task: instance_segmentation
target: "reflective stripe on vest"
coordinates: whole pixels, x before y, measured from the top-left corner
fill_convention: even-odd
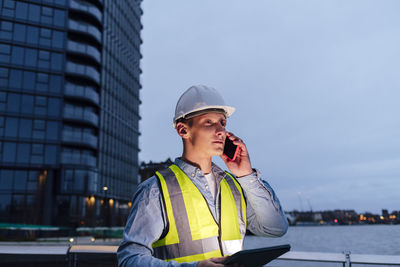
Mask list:
[[[241,247],[246,228],[246,205],[241,187],[235,179],[228,173],[221,182],[221,199],[220,203],[221,207],[220,224],[218,225],[213,216],[204,197],[193,183],[181,169],[175,165],[172,165],[168,168],[156,173],[161,187],[168,224],[168,232],[163,238],[153,243],[153,247],[155,256],[166,261],[173,260],[180,262],[187,262],[198,261],[214,257],[218,257],[222,256],[221,249],[221,243],[235,241],[239,241]],[[240,246],[237,250],[241,250]]]

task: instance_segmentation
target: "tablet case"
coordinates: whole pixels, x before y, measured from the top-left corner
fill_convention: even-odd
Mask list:
[[[262,248],[243,250],[236,253],[227,258],[223,263],[225,265],[236,263],[240,263],[246,267],[259,267],[264,265],[275,259],[281,255],[289,251],[290,247],[289,243],[284,245]]]

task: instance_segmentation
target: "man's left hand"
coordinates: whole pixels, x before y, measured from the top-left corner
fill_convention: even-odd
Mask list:
[[[221,157],[230,171],[232,173],[238,178],[249,175],[253,172],[248,152],[246,146],[242,140],[230,132],[226,132],[228,138],[233,141],[233,144],[239,146],[239,150],[235,160],[231,161],[226,155],[221,155]]]

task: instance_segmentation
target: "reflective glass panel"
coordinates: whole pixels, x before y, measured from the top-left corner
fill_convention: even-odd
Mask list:
[[[16,118],[9,117],[7,118],[6,119],[5,136],[8,137],[17,137],[18,123],[18,119]]]
[[[11,70],[10,71],[10,83],[9,83],[11,88],[20,89],[21,89],[22,85],[22,72],[21,70],[17,70],[13,69]]]
[[[14,189],[17,190],[21,190],[25,191],[26,189],[27,175],[27,171],[23,171],[17,170],[14,175]]]
[[[32,133],[32,120],[28,119],[20,119],[19,136],[21,138],[30,138]]]
[[[53,145],[46,145],[45,150],[45,163],[48,164],[56,164],[57,154],[56,155],[57,150],[57,146]]]
[[[27,71],[24,71],[23,78],[23,88],[27,90],[33,91],[36,80],[35,82],[35,73]]]
[[[15,24],[14,27],[14,32],[13,37],[14,41],[25,42],[26,30],[26,26],[21,24]]]
[[[26,20],[28,16],[28,4],[21,2],[17,2],[16,5],[16,18]]]
[[[17,162],[22,163],[29,163],[30,159],[30,144],[23,143],[19,143],[17,147]]]
[[[32,114],[33,108],[33,99],[34,99],[32,95],[24,95],[26,94],[22,95],[22,100],[21,113],[26,114]]]
[[[20,95],[18,94],[9,93],[8,96],[7,111],[17,113],[15,112],[19,112],[20,104]]]
[[[3,149],[3,162],[8,162],[10,163],[15,162],[16,154],[16,143],[8,142],[4,142]]]

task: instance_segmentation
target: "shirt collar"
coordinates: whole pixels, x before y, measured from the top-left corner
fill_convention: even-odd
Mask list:
[[[195,177],[202,176],[204,177],[204,173],[197,167],[189,163],[184,161],[179,157],[175,159],[174,164],[178,166],[191,180]],[[223,178],[224,178],[225,174],[225,172],[217,165],[212,162],[212,164],[211,169],[215,177],[217,183],[218,185]]]

